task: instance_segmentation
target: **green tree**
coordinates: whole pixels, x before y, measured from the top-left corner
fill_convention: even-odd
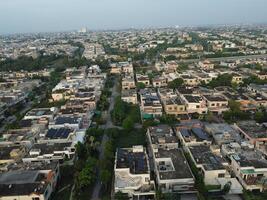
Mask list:
[[[127,194],[123,193],[119,191],[119,192],[116,193],[114,197],[115,200],[129,200],[130,199]]]
[[[127,130],[132,130],[134,127],[134,123],[131,117],[129,115],[127,118],[123,120],[122,127]]]
[[[101,182],[105,185],[106,188],[107,184],[111,181],[112,174],[111,176],[111,171],[110,171],[106,169],[102,170],[101,169],[100,178]]]
[[[76,151],[76,152],[78,159],[85,159],[87,156],[87,152],[86,148],[84,144],[80,142],[79,142],[75,145]]]
[[[234,77],[230,74],[221,74],[223,75],[219,75],[217,78],[213,79],[209,84],[206,85],[212,88],[218,87],[221,86],[227,86],[231,87],[232,85],[231,86],[232,82],[232,77]]]
[[[184,82],[183,79],[179,78],[176,79],[168,83],[168,87],[172,89],[178,88],[178,87],[182,86]]]
[[[138,82],[136,86],[138,90],[139,89],[143,89],[147,86],[143,83],[141,82]]]
[[[76,184],[77,184],[78,188],[82,189],[89,186],[94,183],[94,182],[96,178],[96,160],[93,158],[88,158],[87,162],[86,162],[85,166],[79,174],[78,177]]]

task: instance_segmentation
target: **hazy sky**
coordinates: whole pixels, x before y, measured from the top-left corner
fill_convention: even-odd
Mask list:
[[[87,27],[90,29],[117,29],[133,27],[161,26],[186,25],[228,24],[241,23],[267,23],[267,0],[0,0],[0,33],[34,32],[53,31],[58,31],[78,29],[82,27]]]

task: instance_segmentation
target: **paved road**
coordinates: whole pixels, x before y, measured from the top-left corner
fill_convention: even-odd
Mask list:
[[[114,126],[111,119],[111,115],[110,114],[114,107],[115,100],[118,95],[119,97],[119,94],[116,89],[117,89],[117,83],[118,79],[115,79],[115,83],[112,89],[112,94],[110,100],[110,105],[108,111],[107,119],[106,120],[106,124],[104,125],[103,126],[104,129],[113,128]],[[101,184],[99,170],[97,173],[97,178],[92,195],[91,200],[100,200],[99,194],[101,189]],[[105,134],[104,133],[99,151],[100,151],[99,156],[99,160],[102,160],[104,157],[104,148],[105,144],[108,140],[108,136]]]
[[[259,55],[255,55],[239,56],[226,57],[212,58],[207,58],[208,60],[213,61],[223,61],[232,60],[236,60],[241,59],[239,60],[248,59],[252,59],[263,58],[267,58],[267,54],[263,54]],[[187,59],[178,61],[179,62],[191,63],[192,62],[197,62],[201,59],[188,59],[186,60]]]

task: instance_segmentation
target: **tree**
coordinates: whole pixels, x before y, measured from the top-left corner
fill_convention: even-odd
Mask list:
[[[78,188],[82,189],[91,185],[95,181],[96,177],[95,169],[96,165],[96,160],[93,158],[88,158],[87,162],[86,162],[85,166],[79,174],[78,177],[76,184],[77,184]]]
[[[128,194],[123,193],[119,191],[119,192],[116,193],[114,197],[115,200],[129,200]]]
[[[138,82],[136,86],[138,90],[139,89],[143,89],[147,86],[143,83],[141,82]]]
[[[160,118],[160,122],[163,123],[170,125],[173,125],[178,122],[178,121],[175,115],[162,115]]]
[[[168,83],[168,87],[172,89],[178,88],[178,87],[182,86],[184,82],[183,79],[179,78],[176,79]]]
[[[101,170],[100,177],[101,182],[106,186],[107,186],[107,185],[111,179],[111,172],[109,170],[105,169],[103,170]]]
[[[225,120],[230,123],[232,122],[236,122],[238,120],[244,120],[249,119],[249,114],[245,112],[240,109],[241,104],[238,102],[232,100],[228,102],[230,103],[229,104],[230,110],[225,112],[224,112],[223,116],[224,120]]]
[[[125,120],[124,118],[122,125],[124,129],[128,130],[132,130],[134,126],[134,123],[131,117],[129,115]]]
[[[76,150],[76,153],[78,157],[78,159],[85,159],[87,155],[87,151],[86,148],[84,144],[80,142],[78,142],[75,146]]]
[[[212,88],[218,87],[221,86],[227,86],[231,87],[232,85],[231,86],[232,82],[232,77],[234,77],[230,74],[221,74],[223,75],[219,75],[217,78],[213,79],[209,84],[206,85]]]

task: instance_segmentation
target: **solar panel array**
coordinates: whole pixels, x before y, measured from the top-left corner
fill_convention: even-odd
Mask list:
[[[131,152],[120,149],[118,149],[117,154],[117,159],[119,163],[119,165],[121,165],[125,167],[129,167],[132,172],[135,173],[142,173],[147,172],[147,163],[146,159],[145,154],[140,152],[136,153]]]
[[[61,129],[49,129],[46,135],[47,138],[54,139],[61,138],[65,139],[68,138],[68,137],[71,132],[71,130],[69,129],[63,128],[59,128]]]
[[[206,133],[200,128],[192,128],[192,132],[199,138],[203,140],[208,140],[208,137]]]

